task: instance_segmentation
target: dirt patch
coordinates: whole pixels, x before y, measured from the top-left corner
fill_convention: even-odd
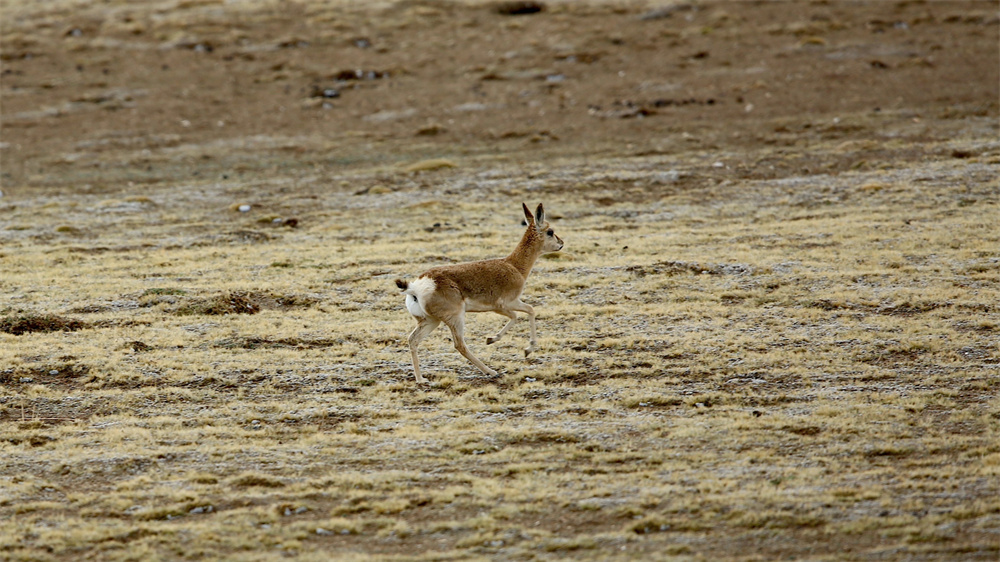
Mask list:
[[[719,176],[729,168],[745,178],[773,178],[792,173],[833,173],[878,168],[885,160],[922,157],[883,142],[867,145],[874,131],[888,138],[944,139],[967,118],[997,116],[996,17],[990,2],[965,1],[945,4],[749,3],[715,2],[682,3],[684,10],[650,9],[639,3],[534,3],[401,3],[356,10],[336,3],[276,10],[270,4],[205,7],[190,5],[165,19],[153,10],[132,9],[124,23],[97,4],[75,13],[67,31],[36,22],[31,6],[13,7],[4,29],[4,184],[33,186],[83,184],[93,189],[117,189],[106,180],[155,182],[213,178],[228,181],[279,166],[372,166],[451,157],[457,165],[470,155],[674,154],[691,148],[706,151],[705,176]],[[247,224],[207,243],[263,244],[271,237]],[[805,150],[804,142],[842,142],[840,150],[821,155]],[[748,160],[740,152],[724,158],[718,152],[771,146],[775,152]],[[204,18],[241,22],[238,30],[215,26],[189,27]],[[983,155],[975,149],[952,147],[945,154],[971,161]],[[118,150],[126,154],[124,161],[104,160]],[[180,161],[199,162],[198,169],[176,166]],[[109,19],[118,23],[100,26],[82,23]],[[232,203],[260,209],[256,201]],[[912,84],[937,83],[933,91]]]
[[[16,335],[21,335],[33,333],[43,333],[65,331],[74,331],[87,328],[88,324],[79,320],[51,314],[23,314],[19,315],[7,316],[0,320],[0,332]]]

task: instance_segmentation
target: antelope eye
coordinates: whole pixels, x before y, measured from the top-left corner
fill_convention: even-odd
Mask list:
[[[549,236],[553,236],[554,235],[554,231],[553,229],[549,229],[547,232],[548,237]]]

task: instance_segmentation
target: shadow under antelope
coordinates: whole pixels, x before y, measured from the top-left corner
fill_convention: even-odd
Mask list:
[[[522,203],[528,228],[512,253],[506,257],[437,267],[428,270],[412,281],[396,280],[396,284],[406,296],[405,306],[418,323],[408,339],[417,384],[426,382],[420,372],[417,350],[418,344],[442,322],[450,329],[456,350],[485,374],[493,376],[497,373],[485,365],[469,351],[464,341],[465,312],[494,312],[510,319],[496,335],[487,339],[487,344],[498,342],[517,320],[517,312],[527,313],[530,323],[530,342],[525,351],[526,357],[537,348],[535,310],[520,300],[525,282],[539,256],[561,250],[564,244],[546,222],[543,205],[539,204],[534,214]]]

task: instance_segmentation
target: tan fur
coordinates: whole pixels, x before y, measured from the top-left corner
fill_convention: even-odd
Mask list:
[[[516,311],[527,313],[530,323],[530,343],[524,352],[527,357],[537,346],[535,316],[533,308],[519,300],[525,283],[535,262],[540,255],[557,251],[563,247],[563,241],[552,232],[545,218],[543,205],[539,204],[534,215],[522,204],[527,223],[526,232],[512,253],[506,257],[432,268],[419,276],[420,283],[397,280],[396,284],[407,294],[407,307],[417,320],[417,325],[408,338],[417,383],[426,382],[421,375],[416,351],[420,342],[442,322],[450,328],[456,349],[485,374],[496,375],[495,371],[486,366],[467,349],[464,340],[465,312],[494,312],[510,319],[496,335],[487,339],[487,345],[499,341],[517,319]]]

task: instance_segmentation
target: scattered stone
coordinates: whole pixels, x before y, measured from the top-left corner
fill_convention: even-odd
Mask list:
[[[480,78],[480,80],[487,81],[512,80],[545,80],[550,76],[559,74],[550,68],[540,68],[514,69],[510,70],[497,68],[493,68],[487,70]]]
[[[461,112],[482,111],[488,109],[489,105],[479,102],[471,102],[458,105],[452,108],[453,111]]]
[[[687,98],[685,99],[656,99],[650,104],[654,107],[659,108],[673,106],[700,105],[714,105],[717,101],[713,98],[708,98],[700,100],[695,98]]]
[[[309,42],[306,40],[298,38],[291,38],[279,42],[277,46],[284,49],[295,48],[304,48],[309,46]]]
[[[458,164],[446,159],[430,159],[428,160],[420,161],[409,165],[404,168],[405,171],[413,173],[438,170],[448,168],[456,168]]]
[[[446,127],[436,124],[432,124],[421,128],[416,131],[416,136],[436,136],[443,133],[447,131]]]
[[[310,95],[311,98],[319,98],[330,99],[339,98],[341,94],[338,89],[327,87],[322,87],[317,85],[313,85]]]
[[[329,98],[319,97],[309,97],[302,100],[301,105],[302,109],[321,109],[326,110],[331,109],[335,106],[329,101]]]
[[[647,21],[670,18],[676,13],[687,11],[691,11],[695,9],[694,5],[690,3],[679,3],[651,10],[646,12],[640,16],[640,20]]]
[[[494,11],[499,14],[509,16],[538,14],[546,9],[544,3],[531,1],[508,1],[499,3],[494,6]]]
[[[630,107],[623,109],[602,110],[599,106],[593,106],[587,110],[589,115],[604,118],[617,118],[622,119],[646,117],[655,113],[640,107]]]
[[[390,74],[386,71],[370,70],[357,69],[349,70],[343,70],[333,75],[333,78],[339,81],[368,80],[375,80],[388,78]]]
[[[371,122],[385,122],[401,120],[415,116],[418,110],[411,108],[406,109],[398,110],[384,110],[366,116],[362,118],[364,121]]]

